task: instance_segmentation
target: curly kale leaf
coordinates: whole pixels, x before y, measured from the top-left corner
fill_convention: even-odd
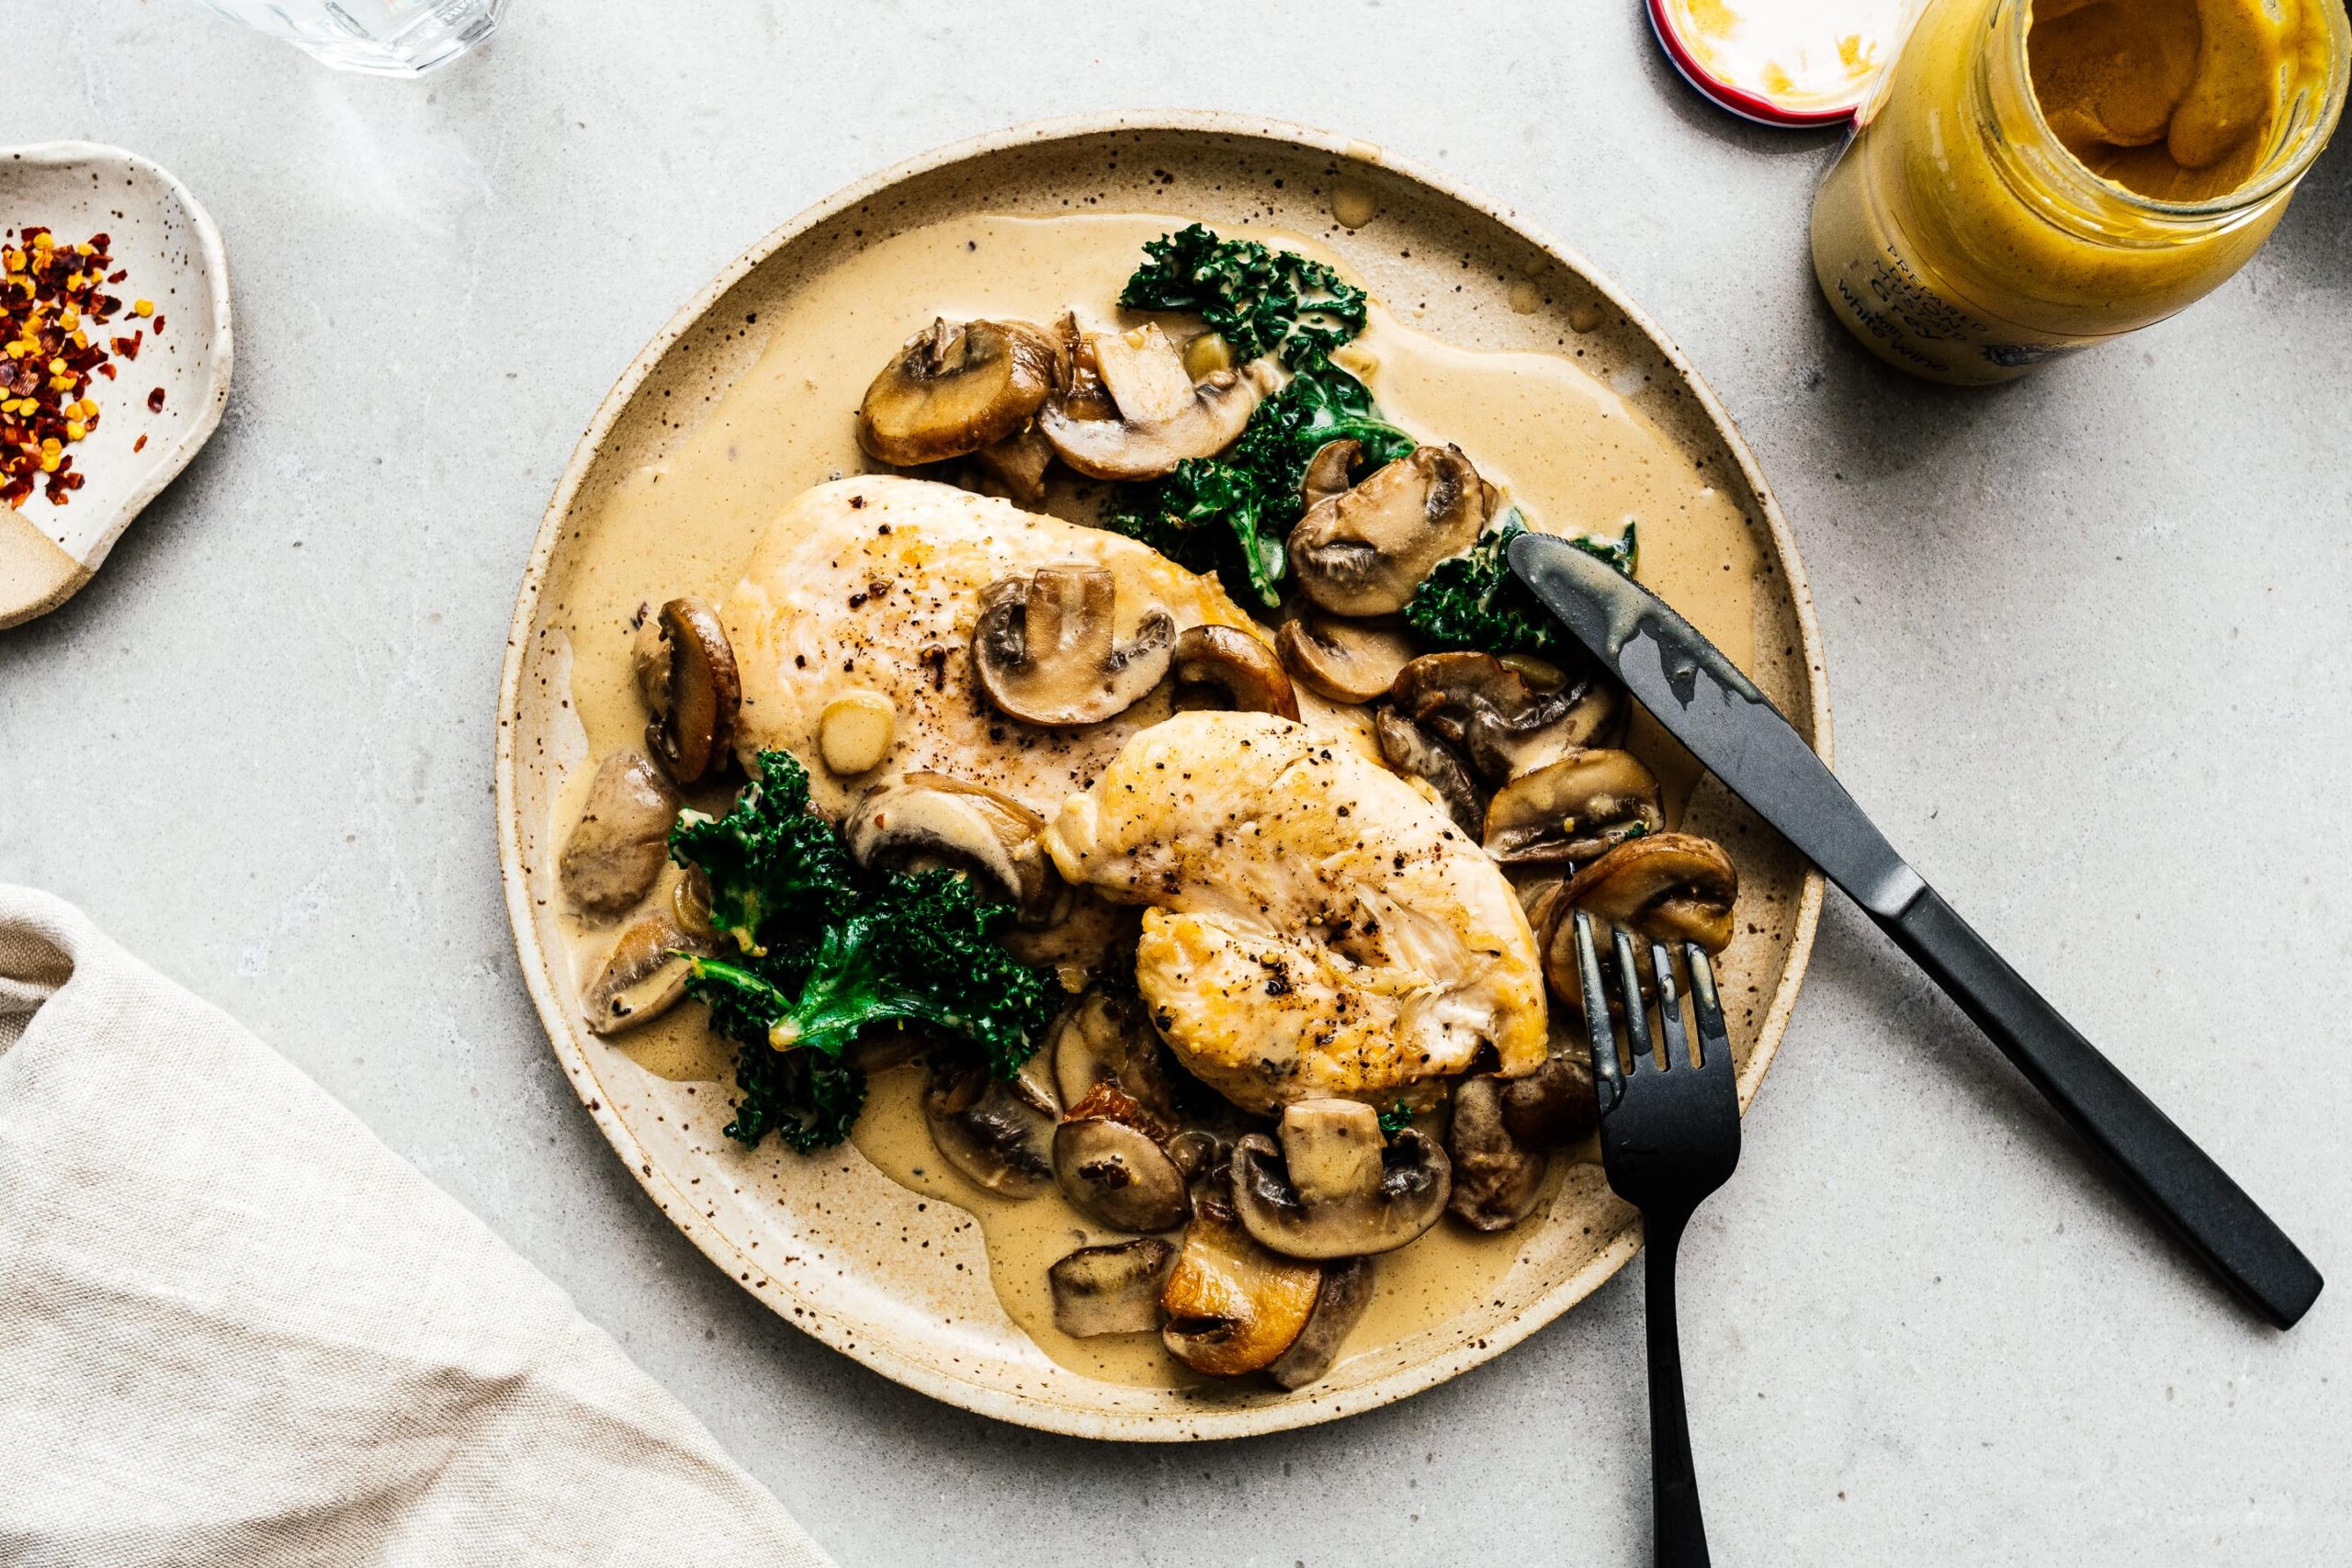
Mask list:
[[[1132,275],[1118,302],[1129,309],[1194,311],[1245,360],[1275,351],[1293,369],[1302,369],[1354,337],[1365,325],[1365,292],[1345,283],[1331,267],[1288,251],[1273,251],[1257,242],[1227,240],[1198,223],[1144,245],[1148,261]]]
[[[1379,419],[1369,391],[1360,380],[1319,356],[1258,408],[1232,448],[1221,457],[1184,460],[1167,479],[1132,489],[1105,518],[1111,527],[1138,539],[1193,572],[1218,572],[1236,599],[1273,609],[1288,570],[1286,539],[1303,512],[1300,486],[1314,453],[1328,442],[1351,438],[1363,444],[1363,463],[1374,468],[1410,452],[1416,444],[1407,433]]]
[[[1407,620],[1431,649],[1530,654],[1556,660],[1571,655],[1572,644],[1560,626],[1510,570],[1505,553],[1511,539],[1527,531],[1522,517],[1514,508],[1466,552],[1439,562],[1415,591],[1404,612]],[[1566,541],[1631,577],[1638,560],[1636,527],[1631,520],[1616,541],[1593,536],[1573,536]]]
[[[842,1056],[870,1027],[916,1023],[973,1043],[999,1075],[1010,1077],[1039,1045],[1057,1010],[1060,991],[1049,972],[1017,962],[998,941],[1013,910],[958,872],[865,872],[849,860],[832,826],[807,811],[807,774],[787,752],[762,752],[759,782],[745,790],[725,818],[682,821],[672,836],[673,855],[702,869],[711,885],[714,922],[735,932],[741,953],[736,960],[695,956],[687,992],[710,1007],[712,1028],[738,1043],[739,1105],[728,1134],[753,1145],[770,1130],[801,1151],[839,1142],[853,1124],[865,1098],[865,1076]]]

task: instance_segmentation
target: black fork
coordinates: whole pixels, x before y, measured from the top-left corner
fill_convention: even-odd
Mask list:
[[[1693,1060],[1671,953],[1664,943],[1648,943],[1663,1057],[1656,1052],[1633,942],[1622,928],[1614,932],[1614,959],[1631,1059],[1622,1064],[1589,913],[1578,910],[1573,919],[1600,1117],[1600,1134],[1606,1173],[1613,1190],[1642,1212],[1646,1244],[1645,1305],[1653,1469],[1655,1562],[1661,1568],[1706,1568],[1710,1562],[1690,1448],[1679,1352],[1674,1273],[1679,1241],[1697,1206],[1727,1180],[1738,1162],[1740,1124],[1734,1066],[1711,963],[1697,943],[1684,943],[1698,1053]]]

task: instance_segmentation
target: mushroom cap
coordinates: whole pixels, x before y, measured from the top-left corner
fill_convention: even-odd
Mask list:
[[[1355,487],[1318,502],[1295,526],[1289,537],[1290,563],[1305,595],[1326,611],[1344,615],[1369,616],[1397,613],[1437,561],[1466,550],[1476,541],[1488,518],[1490,496],[1472,464],[1456,448],[1424,446],[1377,470]]]
[[[940,773],[917,772],[871,788],[842,826],[849,852],[862,865],[919,866],[944,860],[978,871],[1008,893],[1025,923],[1046,923],[1067,900],[1068,890],[1037,840],[1045,819],[1001,792]]]
[[[702,598],[688,596],[671,599],[660,610],[654,637],[641,636],[635,651],[640,691],[652,715],[647,729],[648,748],[679,784],[690,786],[717,773],[725,761],[741,703],[741,681],[733,653],[716,610]]]
[[[977,321],[952,325],[941,318],[909,341],[869,387],[859,410],[858,436],[864,450],[879,461],[895,466],[918,466],[967,455],[1013,435],[1028,425],[1056,385],[1057,345],[1050,335],[1028,322]]]
[[[936,1149],[956,1169],[986,1190],[1006,1198],[1027,1199],[1043,1190],[1054,1178],[1049,1150],[1057,1113],[1048,1086],[1027,1067],[1011,1083],[995,1077],[978,1061],[962,1058],[934,1059],[923,1101],[924,1116]]]
[[[1238,439],[1260,400],[1256,376],[1216,369],[1195,385],[1184,370],[1181,352],[1153,325],[1128,332],[1090,334],[1083,339],[1096,374],[1120,413],[1114,420],[1091,416],[1093,396],[1053,398],[1037,414],[1037,428],[1063,462],[1080,474],[1100,479],[1139,480],[1165,476],[1184,459],[1211,457]]]
[[[1176,634],[1172,616],[1157,604],[1145,612],[1131,640],[1115,643],[1116,576],[1105,566],[1065,565],[1040,568],[1027,577],[1002,578],[985,590],[970,648],[975,680],[992,705],[1011,717],[1047,728],[1101,723],[1127,708],[1159,685],[1170,668]]]
[[[1483,793],[1460,757],[1429,733],[1385,705],[1374,712],[1375,733],[1384,758],[1396,769],[1427,784],[1453,819],[1470,838],[1479,837],[1488,807]]]
[[[1270,1378],[1284,1390],[1295,1390],[1320,1380],[1329,1370],[1346,1338],[1363,1316],[1372,1299],[1373,1266],[1368,1258],[1349,1258],[1325,1264],[1316,1303],[1300,1334],[1288,1349],[1266,1369]]]
[[[1190,1196],[1184,1174],[1162,1145],[1163,1131],[1139,1103],[1108,1081],[1096,1084],[1055,1130],[1052,1166],[1064,1195],[1084,1213],[1113,1229],[1135,1232],[1163,1232],[1182,1224],[1191,1211]]]
[[[1584,908],[1599,920],[1655,942],[1693,942],[1713,954],[1722,952],[1734,933],[1732,913],[1737,892],[1737,873],[1728,854],[1712,840],[1688,833],[1657,833],[1622,843],[1577,873],[1561,892],[1560,909]],[[1554,923],[1566,927],[1565,914],[1555,912]]]
[[[1161,1293],[1163,1343],[1174,1357],[1195,1371],[1216,1376],[1237,1376],[1268,1368],[1297,1340],[1320,1295],[1322,1269],[1265,1250],[1238,1224],[1230,1208],[1205,1195],[1185,1230],[1176,1263]]]
[[[1063,1011],[1049,1035],[1046,1051],[1063,1103],[1077,1107],[1098,1084],[1111,1083],[1162,1121],[1175,1121],[1172,1091],[1157,1034],[1150,1029],[1139,998],[1114,994],[1094,986]]]
[[[1314,1260],[1373,1255],[1399,1248],[1427,1231],[1444,1211],[1451,1190],[1451,1168],[1444,1152],[1418,1131],[1408,1127],[1380,1154],[1377,1179],[1367,1189],[1313,1203],[1305,1201],[1288,1176],[1283,1156],[1271,1138],[1252,1134],[1236,1143],[1232,1159],[1232,1204],[1250,1235],[1263,1247],[1287,1257]]]
[[[1386,694],[1404,667],[1415,656],[1413,640],[1403,630],[1333,617],[1304,609],[1278,630],[1276,647],[1291,676],[1330,701],[1347,704],[1367,704]]]
[[[1532,1075],[1504,1081],[1500,1110],[1506,1130],[1518,1144],[1532,1150],[1546,1150],[1580,1142],[1598,1127],[1599,1108],[1589,1043],[1562,1019],[1553,1053]]]
[[[1508,661],[1487,653],[1458,651],[1421,655],[1400,669],[1389,694],[1399,712],[1459,749],[1481,774],[1496,784],[1596,743],[1622,719],[1623,705],[1612,684],[1588,674],[1547,690],[1530,677],[1527,660]]]
[[[594,916],[612,916],[636,903],[652,887],[668,858],[667,836],[680,808],[677,795],[662,773],[643,755],[629,749],[610,753],[600,762],[589,786],[581,817],[560,856],[559,879],[570,898],[583,911]]]
[[[1301,497],[1302,513],[1350,489],[1353,468],[1363,455],[1362,442],[1351,438],[1327,442],[1314,452],[1302,474]]]
[[[1259,637],[1232,626],[1204,624],[1187,628],[1178,636],[1171,653],[1170,670],[1180,690],[1208,688],[1222,696],[1224,707],[1238,711],[1272,713],[1295,721],[1301,717],[1293,686],[1278,655]]]
[[[1629,753],[1611,748],[1580,750],[1517,776],[1497,790],[1484,821],[1483,847],[1501,863],[1518,865],[1566,865],[1593,861],[1619,843],[1660,830],[1664,823],[1657,781],[1646,767]]]
[[[1159,1326],[1159,1297],[1178,1253],[1174,1245],[1156,1237],[1141,1237],[1122,1243],[1078,1247],[1047,1269],[1056,1327],[1075,1337],[1150,1331]]]
[[[1507,1229],[1524,1219],[1540,1200],[1549,1162],[1544,1153],[1521,1145],[1507,1126],[1504,1111],[1505,1083],[1489,1076],[1466,1078],[1455,1087],[1447,1140],[1455,1175],[1449,1207],[1456,1216],[1481,1233]]]
[[[657,907],[625,927],[590,980],[583,998],[585,1020],[591,1032],[603,1036],[622,1032],[664,1013],[683,997],[692,966],[685,953],[707,951],[704,943],[682,931],[667,909]]]

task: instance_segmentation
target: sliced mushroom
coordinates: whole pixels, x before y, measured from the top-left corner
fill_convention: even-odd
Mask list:
[[[1303,473],[1301,487],[1302,511],[1309,511],[1321,502],[1345,491],[1351,487],[1352,468],[1362,456],[1362,444],[1351,438],[1326,443],[1316,450]]]
[[[1350,1258],[1325,1265],[1317,1300],[1299,1335],[1287,1350],[1266,1369],[1271,1379],[1285,1390],[1295,1390],[1319,1380],[1329,1371],[1348,1335],[1361,1319],[1372,1298],[1373,1264],[1367,1258]]]
[[[972,453],[971,463],[981,478],[991,482],[1009,498],[1024,506],[1034,506],[1045,499],[1045,479],[1054,457],[1050,446],[1033,425]]]
[[[1277,632],[1277,649],[1285,666],[1295,679],[1335,703],[1367,704],[1387,692],[1405,665],[1414,657],[1414,643],[1402,630],[1332,618],[1311,610],[1303,610]]]
[[[626,750],[606,755],[591,781],[581,818],[564,846],[559,863],[560,882],[575,905],[591,915],[609,917],[633,905],[651,888],[667,859],[667,836],[679,810],[679,799],[667,780],[641,753]]]
[[[1530,681],[1526,673],[1485,652],[1443,652],[1418,657],[1403,667],[1390,691],[1398,711],[1460,750],[1482,775],[1497,784],[1598,742],[1621,716],[1623,705],[1613,685],[1590,678],[1570,681],[1547,692]]]
[[[1496,793],[1485,819],[1484,848],[1498,863],[1514,865],[1566,865],[1595,860],[1615,845],[1662,829],[1663,820],[1657,780],[1640,761],[1623,750],[1599,748],[1578,750],[1510,781]]]
[[[1026,1066],[1012,1083],[997,1078],[977,1061],[947,1059],[933,1062],[923,1102],[924,1116],[935,1146],[951,1166],[981,1187],[1002,1197],[1025,1200],[1043,1190],[1053,1179],[1050,1146],[1058,1110],[1042,1076]]]
[[[1445,1208],[1451,1186],[1450,1166],[1443,1152],[1415,1129],[1408,1128],[1383,1146],[1375,1111],[1353,1101],[1298,1102],[1285,1109],[1280,1129],[1282,1147],[1262,1134],[1245,1135],[1235,1146],[1232,1162],[1232,1203],[1253,1239],[1285,1256],[1317,1260],[1382,1253],[1404,1246],[1430,1228]]]
[[[1047,1268],[1056,1327],[1075,1337],[1152,1331],[1159,1326],[1159,1297],[1178,1254],[1174,1245],[1156,1237],[1143,1237],[1118,1244],[1079,1247]]]
[[[1482,1076],[1464,1079],[1454,1087],[1448,1145],[1455,1173],[1449,1209],[1473,1228],[1486,1233],[1507,1229],[1525,1217],[1539,1201],[1548,1164],[1544,1154],[1520,1145],[1510,1130],[1504,1115],[1505,1083],[1496,1077]]]
[[[1732,911],[1737,894],[1737,873],[1728,855],[1710,839],[1685,833],[1661,833],[1623,842],[1576,874],[1562,892],[1562,909],[1582,908],[1606,925],[1624,928],[1641,939],[1659,942],[1694,942],[1713,954],[1728,946],[1733,931]],[[1562,913],[1554,921],[1564,930],[1573,924]]]
[[[1551,1055],[1534,1073],[1503,1083],[1501,1113],[1505,1128],[1518,1144],[1534,1151],[1575,1145],[1590,1135],[1597,1126],[1599,1111],[1589,1045],[1564,1016],[1554,1013],[1556,1029]]]
[[[859,412],[858,436],[867,454],[892,466],[918,466],[970,454],[1019,433],[1035,417],[1055,386],[1057,351],[1053,337],[1028,322],[978,321],[953,325],[941,319],[911,338],[868,388]]]
[[[819,751],[827,769],[837,775],[849,776],[869,772],[885,761],[894,739],[897,715],[895,705],[886,694],[869,690],[849,692],[827,704],[820,715],[819,728]]]
[[[918,772],[869,789],[842,826],[850,855],[862,865],[919,870],[945,863],[978,871],[1010,895],[1023,924],[1048,924],[1068,903],[1069,892],[1037,840],[1045,819],[1017,801],[995,790],[940,773]]]
[[[1260,400],[1254,378],[1230,369],[1213,370],[1195,384],[1185,372],[1182,353],[1153,324],[1124,333],[1098,333],[1084,338],[1097,374],[1118,410],[1118,419],[1086,418],[1074,399],[1049,400],[1037,415],[1037,426],[1060,459],[1080,474],[1102,479],[1136,480],[1162,477],[1185,459],[1213,456],[1238,438]]]
[[[740,705],[741,686],[736,662],[716,611],[701,598],[681,597],[664,603],[658,615],[641,623],[633,651],[639,691],[652,716],[647,730],[648,747],[680,785],[693,785],[717,772],[724,763]]]
[[[1090,989],[1061,1014],[1049,1036],[1046,1050],[1063,1103],[1076,1107],[1098,1084],[1113,1083],[1164,1122],[1175,1120],[1172,1092],[1157,1035],[1152,1032],[1137,997],[1114,995],[1098,987]]]
[[[1115,578],[1108,568],[1069,565],[1041,568],[1028,577],[1001,579],[985,591],[970,649],[977,682],[990,703],[1012,718],[1043,726],[1075,726],[1101,722],[1125,710],[1159,685],[1170,667],[1176,631],[1169,612],[1155,604],[1141,615],[1135,636],[1125,643],[1115,641]]]
[[[1163,1148],[1164,1131],[1138,1102],[1111,1082],[1101,1082],[1069,1111],[1053,1136],[1053,1171],[1065,1195],[1080,1210],[1111,1229],[1146,1233],[1170,1230],[1184,1223],[1191,1206],[1185,1174]]]
[[[1414,723],[1385,705],[1374,711],[1375,731],[1383,755],[1391,766],[1424,784],[1459,828],[1474,840],[1481,833],[1487,807],[1485,796],[1459,756]]]
[[[1257,637],[1231,626],[1204,624],[1188,628],[1175,639],[1170,668],[1180,696],[1204,691],[1214,695],[1220,706],[1238,711],[1269,713],[1295,721],[1301,716],[1291,682],[1277,654]]]
[[[656,908],[624,929],[586,988],[584,1014],[590,1030],[599,1035],[622,1032],[665,1012],[682,998],[692,968],[688,958],[680,954],[703,951],[703,943],[681,931],[665,909]]]
[[[1193,1370],[1215,1376],[1238,1376],[1271,1366],[1297,1340],[1320,1295],[1322,1269],[1265,1250],[1238,1222],[1231,1208],[1213,1195],[1205,1195],[1184,1231],[1178,1258],[1161,1294],[1163,1342],[1171,1354]]]
[[[1343,615],[1370,616],[1398,613],[1435,562],[1465,550],[1476,540],[1487,521],[1488,496],[1474,468],[1457,449],[1425,446],[1375,471],[1359,485],[1318,502],[1297,523],[1289,538],[1290,562],[1305,594],[1324,610]]]

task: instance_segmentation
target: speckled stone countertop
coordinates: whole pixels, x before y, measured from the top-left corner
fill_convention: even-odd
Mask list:
[[[1220,1447],[1101,1447],[993,1425],[893,1386],[782,1324],[695,1253],[630,1182],[565,1086],[517,979],[492,852],[491,732],[504,628],[540,509],[609,382],[675,307],[758,233],[837,186],[935,144],[1052,113],[1163,106],[1227,108],[1331,127],[1432,164],[1578,245],[1678,339],[1747,433],[1799,535],[1828,647],[1841,773],[1927,874],[2333,1269],[2352,1268],[2344,991],[2352,954],[2352,152],[2324,157],[2272,243],[2236,280],[2171,322],[1989,393],[1905,381],[1849,343],[1816,300],[1803,238],[1809,191],[1835,142],[1742,127],[1690,96],[1657,57],[1636,5],[1357,5],[680,6],[519,0],[487,50],[424,85],[338,76],[185,0],[118,0],[16,15],[0,142],[77,137],[134,147],[186,179],[228,236],[241,353],[221,431],[69,606],[0,638],[0,874],[74,898],[133,949],[254,1027],[566,1287],[850,1565],[1645,1562],[1647,1474],[1636,1267],[1518,1350],[1434,1392],[1333,1427]],[[1835,899],[1788,1043],[1751,1115],[1742,1168],[1684,1246],[1684,1355],[1710,1529],[1724,1562],[2309,1563],[2352,1561],[2352,1316],[2337,1288],[2285,1337],[2240,1314],[2093,1172],[1999,1059],[1862,919]]]

